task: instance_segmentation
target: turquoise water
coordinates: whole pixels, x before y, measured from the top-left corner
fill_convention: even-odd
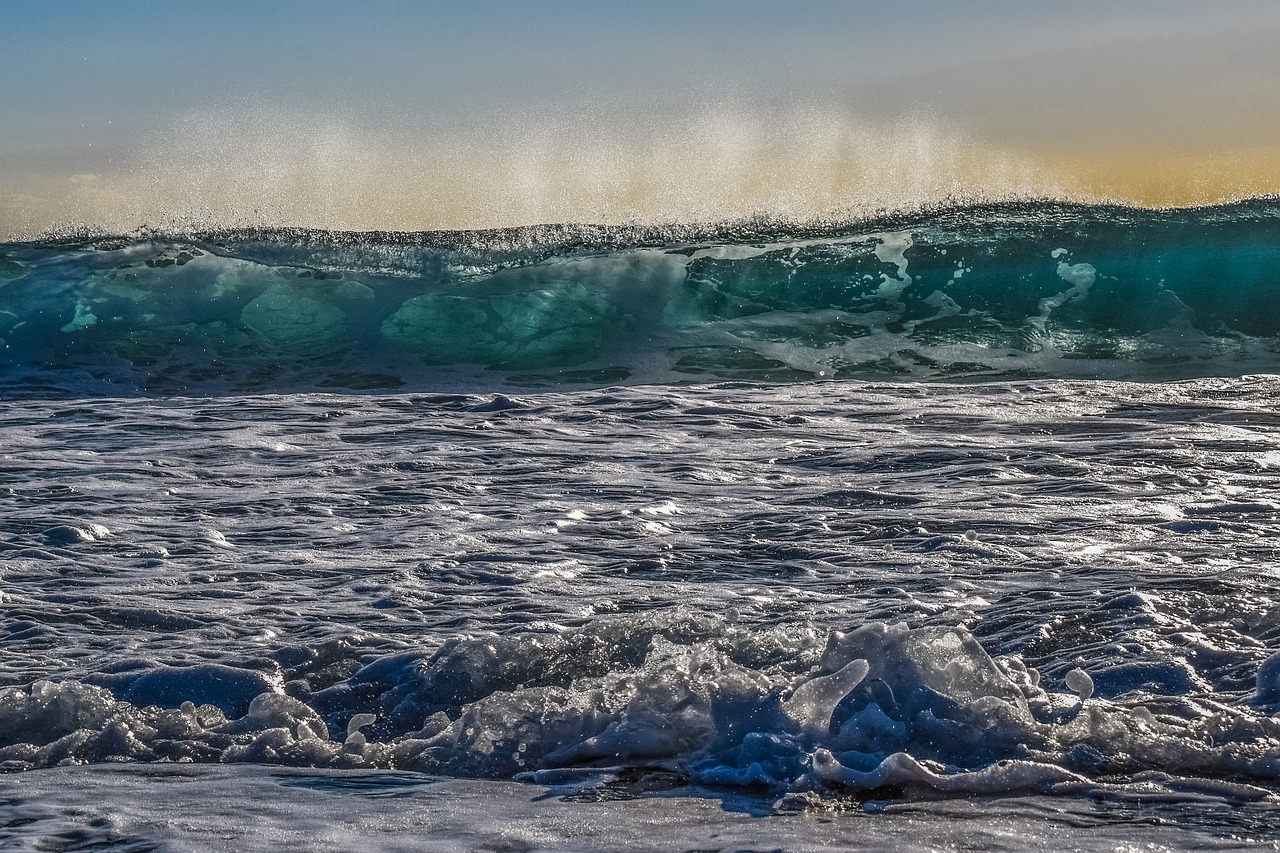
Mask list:
[[[481,389],[731,380],[758,381],[1085,378],[1160,380],[1280,370],[1280,202],[1263,199],[1217,208],[1165,211],[1055,204],[962,208],[850,225],[792,226],[761,222],[701,228],[559,226],[484,232],[381,234],[274,231],[88,237],[0,246],[0,335],[4,340],[3,393],[196,394],[310,390]]]

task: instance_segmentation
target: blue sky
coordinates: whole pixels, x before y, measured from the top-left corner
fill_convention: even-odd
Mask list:
[[[753,97],[802,94],[856,98],[868,85],[891,89],[894,80],[976,62],[991,62],[1102,44],[1233,29],[1244,31],[1280,26],[1280,3],[1270,0],[1071,2],[1067,0],[772,2],[754,0],[454,2],[340,2],[333,0],[181,2],[154,0],[0,0],[0,108],[21,120],[0,123],[0,151],[83,147],[92,136],[101,146],[126,141],[137,131],[161,124],[175,112],[243,100],[357,113],[410,122],[531,105],[553,108],[581,102],[654,101],[712,96]],[[903,98],[917,94],[909,80],[900,88]]]

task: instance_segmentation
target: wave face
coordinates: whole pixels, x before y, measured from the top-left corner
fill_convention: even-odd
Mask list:
[[[700,228],[571,226],[406,235],[271,230],[65,239],[0,246],[0,335],[5,342],[4,393],[209,394],[327,389],[478,388],[732,380],[771,382],[855,379],[985,380],[1052,377],[1156,380],[1280,371],[1280,201],[1261,199],[1213,209],[1150,211],[1100,206],[1025,204],[961,208],[852,225],[793,226],[755,221]]]

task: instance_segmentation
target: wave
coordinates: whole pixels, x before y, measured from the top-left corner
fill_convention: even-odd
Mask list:
[[[453,639],[431,654],[410,651],[379,657],[342,679],[331,675],[350,666],[359,650],[341,642],[283,651],[279,671],[269,673],[216,664],[146,667],[0,690],[0,768],[10,770],[108,760],[253,762],[316,767],[383,768],[608,789],[643,779],[786,794],[778,808],[804,807],[815,793],[960,795],[1067,794],[1164,800],[1220,798],[1237,803],[1265,799],[1280,769],[1274,745],[1280,722],[1266,714],[1275,705],[1280,658],[1268,658],[1258,665],[1255,690],[1239,690],[1232,705],[1206,699],[1200,676],[1174,663],[1123,664],[1090,674],[1077,668],[1046,678],[1016,655],[992,658],[965,628],[867,624],[821,637],[813,629],[754,631],[732,628],[714,617],[672,614],[599,621],[579,629]],[[1131,596],[1105,607],[1129,608]]]
[[[510,387],[704,381],[985,380],[1053,377],[1158,380],[1280,371],[1280,200],[1266,197],[1212,208],[1161,210],[1045,202],[961,206],[842,223],[745,220],[709,226],[558,226],[407,234],[254,229],[106,235],[76,234],[0,246],[0,330],[6,359],[0,377],[5,393],[204,394],[310,390]]]

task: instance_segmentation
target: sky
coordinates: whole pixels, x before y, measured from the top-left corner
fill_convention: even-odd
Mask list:
[[[29,236],[60,225],[88,224],[117,229],[184,218],[346,228],[484,227],[545,221],[718,218],[765,213],[801,218],[959,198],[1049,195],[1153,205],[1193,204],[1280,190],[1280,3],[1275,0],[788,0],[556,0],[437,2],[302,0],[0,0],[0,235]]]

